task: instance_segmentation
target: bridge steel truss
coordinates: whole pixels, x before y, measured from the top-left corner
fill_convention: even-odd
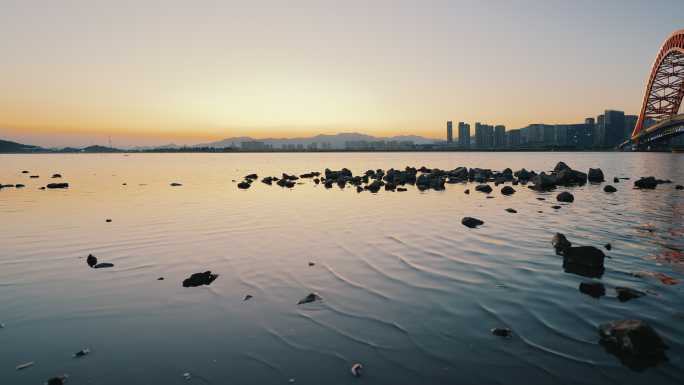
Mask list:
[[[671,34],[663,44],[653,64],[647,84],[640,114],[631,137],[633,142],[638,143],[642,141],[640,137],[644,128],[644,122],[648,119],[661,120],[676,115],[680,107],[684,94],[684,28]]]

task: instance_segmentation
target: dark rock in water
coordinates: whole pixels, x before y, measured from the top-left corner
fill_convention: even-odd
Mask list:
[[[109,268],[114,267],[114,264],[106,262],[102,262],[92,266],[92,267],[96,269],[105,268]]]
[[[510,213],[516,213],[518,212],[514,209],[512,208],[508,208],[504,211],[506,211]]]
[[[597,169],[590,168],[588,174],[588,178],[589,182],[596,183],[600,183],[604,181],[605,180],[604,175],[601,169],[599,168],[595,168]]]
[[[555,174],[555,183],[558,185],[568,186],[583,185],[587,183],[587,174],[579,171],[567,168],[560,171]]]
[[[470,194],[470,190],[469,189],[465,189],[464,192],[464,194]]]
[[[562,207],[558,205],[551,206],[552,209],[558,210],[562,208]]]
[[[52,178],[61,178],[62,176],[61,174],[55,173],[57,174],[54,174],[53,173]]]
[[[362,370],[363,368],[362,364],[358,363],[354,363],[350,369],[350,370],[353,376],[358,377],[360,377],[362,374]]]
[[[515,193],[517,191],[510,186],[504,186],[501,190],[501,194],[506,195],[511,195]]]
[[[97,258],[95,257],[91,254],[89,254],[86,259],[87,264],[92,268],[93,267],[97,264]]]
[[[399,187],[395,190],[398,192],[404,192],[408,191],[407,188],[401,187]]]
[[[212,274],[211,271],[204,271],[206,272],[192,274],[190,277],[185,279],[182,283],[182,287],[196,287],[204,285],[210,285],[214,280],[218,278],[218,274]]]
[[[559,193],[556,197],[557,201],[561,202],[565,202],[570,203],[574,201],[574,196],[570,193],[566,191]]]
[[[24,170],[20,172],[23,174],[28,174],[29,172],[30,171]]]
[[[677,190],[683,190],[684,188],[684,186],[680,185],[676,185],[675,188]]]
[[[39,175],[31,175],[30,177],[31,179],[35,179],[39,178]]]
[[[51,183],[46,186],[49,189],[55,189],[68,188],[70,184],[66,183]]]
[[[591,278],[601,278],[605,270],[604,267],[597,267],[589,266],[568,262],[565,257],[563,263],[563,268],[564,272],[581,276]]]
[[[303,304],[309,303],[323,299],[316,293],[311,293],[302,299],[297,302],[298,305]]]
[[[320,179],[318,178],[314,178],[313,181],[315,184],[319,184],[320,183]]]
[[[617,191],[617,190],[614,186],[610,185],[606,185],[603,190],[604,192],[609,193],[613,193]]]
[[[615,289],[617,294],[617,298],[618,298],[620,302],[624,302],[628,301],[632,299],[638,298],[646,295],[646,293],[638,290],[627,287],[616,287]]]
[[[361,193],[364,189],[360,186],[356,186],[356,189],[357,193]]]
[[[38,188],[41,190],[45,190],[46,189],[43,185],[43,187]]]
[[[274,178],[269,176],[262,179],[261,182],[268,185],[272,185]]]
[[[529,187],[537,191],[545,191],[554,189],[556,186],[556,179],[552,176],[546,174],[543,172],[532,178],[533,186]]]
[[[477,191],[485,193],[491,193],[492,191],[492,187],[486,184],[476,185],[475,190]]]
[[[107,224],[108,223],[112,222],[112,219],[108,219],[110,218],[106,219]]]
[[[462,220],[462,224],[467,227],[471,228],[475,228],[479,226],[484,224],[484,222],[483,221],[476,218],[470,217],[464,217]]]
[[[245,181],[238,183],[237,187],[241,189],[249,189],[251,186],[251,184],[246,181]]]
[[[68,375],[65,375],[67,374],[59,376],[50,378],[44,383],[47,385],[64,385],[68,379]]]
[[[246,295],[243,299],[243,301],[245,301],[249,300],[253,298],[253,296],[248,294],[249,295]]]
[[[491,333],[496,336],[508,338],[512,337],[512,330],[509,328],[493,328],[492,330],[491,328]]]
[[[517,180],[513,180],[512,183],[514,186],[519,184],[519,181]]]
[[[561,161],[557,163],[557,164],[554,168],[554,172],[559,172],[563,170],[570,169],[571,169],[568,165]]]
[[[158,281],[162,281],[166,278],[162,277],[157,278]]]
[[[75,358],[80,358],[84,357],[90,353],[90,349],[88,348],[84,348],[74,353],[73,356]]]
[[[599,325],[600,344],[604,347],[606,351],[618,357],[622,364],[636,371],[641,371],[667,361],[665,351],[668,347],[654,329],[644,321],[638,320],[619,320]]]
[[[544,201],[547,199],[542,197],[537,197],[536,199],[540,201]]]
[[[534,175],[534,174],[530,172],[523,168],[523,169],[514,172],[514,176],[520,180],[523,181],[530,180]]]
[[[293,188],[295,186],[295,182],[287,178],[283,178],[279,180],[278,179],[277,185],[283,187],[289,188]],[[326,187],[328,187],[327,184]]]
[[[175,187],[182,186],[182,184],[177,182],[173,182],[169,184],[171,185],[169,186]]]
[[[620,181],[621,180],[617,177],[614,177],[613,182],[615,183],[619,183]]]
[[[553,246],[556,251],[556,254],[561,255],[564,251],[572,246],[572,243],[568,240],[567,239],[564,234],[560,233],[556,233],[553,237],[551,242]]]
[[[254,173],[247,175],[244,177],[244,179],[249,180],[254,180],[258,179],[258,175]]]
[[[315,263],[314,262],[310,262],[309,261],[308,266],[313,267],[311,266],[315,266]]]
[[[582,282],[579,286],[579,291],[594,298],[599,298],[605,295],[605,287],[602,283],[598,282]]]
[[[23,184],[17,184],[16,183],[15,188],[23,188],[26,186]]]
[[[610,251],[612,249],[612,245],[609,243],[608,243],[604,245],[605,249]]]
[[[603,268],[604,264],[605,254],[598,248],[591,246],[582,246],[572,247],[572,246],[564,249],[561,254],[564,256],[564,262],[581,265],[594,268]]]
[[[634,186],[639,189],[654,189],[657,187],[658,183],[656,179],[654,177],[650,176],[651,177],[643,177],[638,180],[634,182]]]

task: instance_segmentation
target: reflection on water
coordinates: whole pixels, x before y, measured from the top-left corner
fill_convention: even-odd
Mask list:
[[[598,184],[569,188],[576,200],[554,211],[555,193],[539,193],[520,187],[514,195],[462,193],[473,185],[448,184],[445,191],[357,193],[352,187],[327,189],[309,182],[288,189],[256,183],[247,191],[235,186],[246,174],[275,175],[348,168],[357,174],[368,169],[413,166],[444,168],[471,167],[549,170],[561,159],[580,171],[601,166],[607,179],[650,175],[684,183],[684,156],[672,154],[570,153],[347,153],[343,154],[230,154],[0,155],[0,184],[25,183],[25,189],[0,189],[0,293],[0,379],[6,384],[36,384],[58,374],[70,373],[70,384],[228,383],[269,384],[295,382],[299,384],[346,384],[356,381],[377,384],[460,383],[518,383],[519,377],[532,384],[563,383],[676,384],[681,380],[684,336],[681,251],[684,247],[684,194],[665,184],[652,191],[632,190],[632,180],[615,184],[619,192],[606,195]],[[598,345],[597,325],[611,320],[636,317],[648,321],[669,344],[668,362],[636,374]],[[601,279],[567,273],[549,241],[559,231],[581,245],[613,244]],[[208,286],[184,288],[181,283],[192,274],[209,270],[221,276]],[[650,294],[637,300],[620,303],[613,288],[627,286]],[[577,290],[581,283],[603,282],[606,295],[593,297]],[[71,186],[64,190],[40,190],[56,172]],[[90,269],[84,258],[91,253],[114,268]],[[479,217],[486,223],[475,230],[460,225],[463,216]],[[491,335],[491,328],[512,328],[510,340]],[[363,378],[353,378],[349,369],[356,361],[364,364]],[[297,305],[308,293],[318,293],[323,300]],[[92,353],[76,360],[73,353],[88,346]],[[34,360],[33,366],[18,372],[14,366]]]

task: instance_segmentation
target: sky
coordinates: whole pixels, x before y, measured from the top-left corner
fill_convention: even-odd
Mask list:
[[[266,1],[125,1],[65,1],[0,0],[0,138],[51,147],[106,144],[110,136],[115,146],[189,144],[245,135],[257,138],[307,136],[321,133],[358,132],[379,136],[414,135],[443,138],[447,120],[504,124],[509,130],[533,123],[574,123],[612,108],[638,115],[649,70],[659,48],[669,34],[684,27],[684,1],[505,0],[441,1],[328,0]]]

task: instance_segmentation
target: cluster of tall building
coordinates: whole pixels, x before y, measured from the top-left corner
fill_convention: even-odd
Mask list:
[[[470,124],[463,122],[458,122],[458,138],[454,139],[452,121],[447,121],[447,146],[460,148],[487,149],[494,149],[542,147],[570,147],[579,149],[596,148],[613,148],[629,138],[636,124],[638,116],[634,115],[625,115],[623,111],[607,110],[596,118],[591,117],[585,119],[584,123],[564,124],[531,124],[523,128],[508,130],[502,125],[495,126],[476,122],[474,126],[474,133],[471,133]],[[654,123],[654,121],[644,121],[646,127]]]

